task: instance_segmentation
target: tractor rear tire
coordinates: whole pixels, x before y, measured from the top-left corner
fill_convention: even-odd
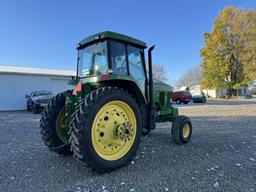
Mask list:
[[[178,116],[174,121],[172,125],[172,137],[175,143],[181,145],[181,144],[185,144],[189,142],[191,138],[192,134],[192,125],[191,121],[188,117],[184,116]]]
[[[71,148],[76,158],[85,163],[94,171],[102,173],[105,172],[109,172],[115,169],[123,166],[129,163],[135,155],[141,141],[142,125],[142,120],[140,110],[137,103],[135,101],[128,93],[116,87],[103,87],[93,91],[87,95],[80,105],[79,109],[76,110],[74,119],[73,120],[70,132],[70,138]],[[118,129],[122,127],[124,129]]]
[[[181,104],[181,100],[179,99],[177,99],[176,102],[176,104]]]
[[[62,141],[58,135],[56,126],[56,122],[59,114],[61,111],[65,106],[66,97],[65,97],[63,93],[61,93],[52,98],[52,99],[48,105],[45,108],[42,114],[41,120],[40,121],[40,125],[41,135],[43,140],[45,144],[50,150],[55,152],[59,154],[67,155],[72,154],[70,150],[70,144],[66,144]]]

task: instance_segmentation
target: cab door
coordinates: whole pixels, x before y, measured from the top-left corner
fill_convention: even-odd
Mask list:
[[[129,68],[129,75],[133,77],[135,79],[138,86],[142,91],[145,97],[145,87],[146,75],[144,70],[143,61],[144,63],[143,54],[144,54],[142,49],[137,48],[130,45],[128,45],[127,48],[127,53]]]

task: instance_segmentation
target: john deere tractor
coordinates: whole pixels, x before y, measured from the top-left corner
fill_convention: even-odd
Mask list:
[[[147,47],[146,43],[134,38],[124,35],[108,31],[93,35],[80,41],[77,45],[78,54],[77,65],[77,76],[68,83],[75,86],[74,89],[61,93],[54,97],[42,113],[42,117],[40,123],[41,134],[44,142],[51,150],[61,154],[72,154],[77,158],[88,165],[93,170],[100,172],[107,172],[125,165],[130,162],[135,155],[140,143],[142,135],[148,134],[151,130],[155,129],[156,122],[172,122],[172,137],[176,144],[185,144],[190,140],[192,132],[192,125],[190,119],[184,116],[178,116],[178,109],[171,106],[171,87],[164,83],[153,79],[152,70],[152,54],[153,46],[148,49],[148,67],[146,64],[144,51]]]

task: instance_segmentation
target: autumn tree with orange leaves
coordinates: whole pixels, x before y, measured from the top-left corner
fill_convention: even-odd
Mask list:
[[[236,95],[237,89],[248,86],[252,81],[256,79],[256,12],[251,9],[236,8],[231,6],[229,6],[219,13],[218,17],[214,21],[212,31],[204,34],[204,45],[201,50],[202,64],[201,62],[202,74],[201,88],[226,88],[229,95]]]

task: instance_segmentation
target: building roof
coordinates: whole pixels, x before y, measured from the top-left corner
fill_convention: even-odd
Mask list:
[[[147,46],[148,45],[144,42],[135,38],[131,37],[118,33],[107,31],[103,32],[97,33],[84,39],[78,43],[78,48],[86,44],[102,39],[110,38],[111,39],[119,40],[130,43],[134,44],[141,47],[146,48]]]
[[[188,86],[183,86],[179,88],[179,91],[185,91],[185,90],[189,91],[190,90]]]
[[[59,76],[67,76],[65,77],[75,76],[76,74],[76,72],[71,70],[67,70],[51,69],[43,68],[25,67],[9,66],[7,65],[0,65],[0,75],[1,73],[18,74],[24,74],[41,75]]]

